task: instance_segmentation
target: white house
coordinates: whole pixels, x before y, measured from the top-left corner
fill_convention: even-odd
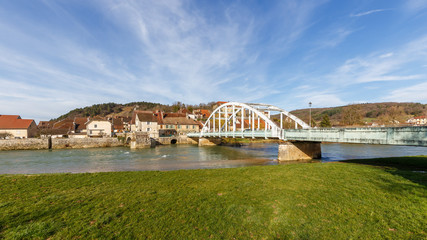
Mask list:
[[[92,119],[86,123],[87,135],[90,137],[101,137],[105,136],[107,137],[111,137],[112,131],[112,125],[110,121],[106,120]]]
[[[150,111],[139,111],[134,113],[133,120],[132,122],[134,123],[132,130],[134,131],[141,132],[147,132],[151,138],[158,138],[159,136],[157,115],[154,113]]]
[[[416,125],[423,125],[427,124],[427,117],[425,116],[417,116],[419,117],[414,117],[408,120],[407,123],[413,124]]]

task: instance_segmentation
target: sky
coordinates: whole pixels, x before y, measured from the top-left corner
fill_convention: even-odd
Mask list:
[[[145,101],[169,104],[178,101],[190,104],[206,103],[213,101],[231,101],[272,104],[288,111],[307,107],[310,101],[313,108],[372,102],[427,102],[427,0],[312,0],[250,1],[212,0],[55,0],[5,0],[0,6],[0,114],[14,114],[39,121],[55,118],[73,109],[108,102],[125,103],[137,101]]]

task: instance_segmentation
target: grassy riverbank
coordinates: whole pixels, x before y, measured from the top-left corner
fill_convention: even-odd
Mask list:
[[[206,239],[210,238],[263,239],[342,239],[355,238],[368,239],[391,238],[400,239],[404,238],[419,239],[426,238],[427,201],[426,174],[427,157],[361,160],[357,163],[320,163],[205,170],[185,170],[165,172],[122,172],[79,174],[0,175],[0,239],[38,238],[42,239],[103,238]],[[413,160],[415,166],[402,167]],[[387,160],[394,163],[387,165]],[[367,163],[375,166],[359,164]]]

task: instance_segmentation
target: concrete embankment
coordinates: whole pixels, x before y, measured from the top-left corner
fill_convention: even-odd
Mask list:
[[[105,147],[109,147],[124,146],[124,144],[116,138],[86,138],[82,139],[64,138],[55,138],[50,140],[46,138],[47,139],[33,139],[16,139],[0,140],[0,150],[27,150],[50,149],[54,149],[77,148],[88,148]]]

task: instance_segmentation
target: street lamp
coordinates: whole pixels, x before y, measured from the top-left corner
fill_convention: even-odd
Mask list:
[[[311,129],[311,110],[312,102],[309,102],[309,125]]]

